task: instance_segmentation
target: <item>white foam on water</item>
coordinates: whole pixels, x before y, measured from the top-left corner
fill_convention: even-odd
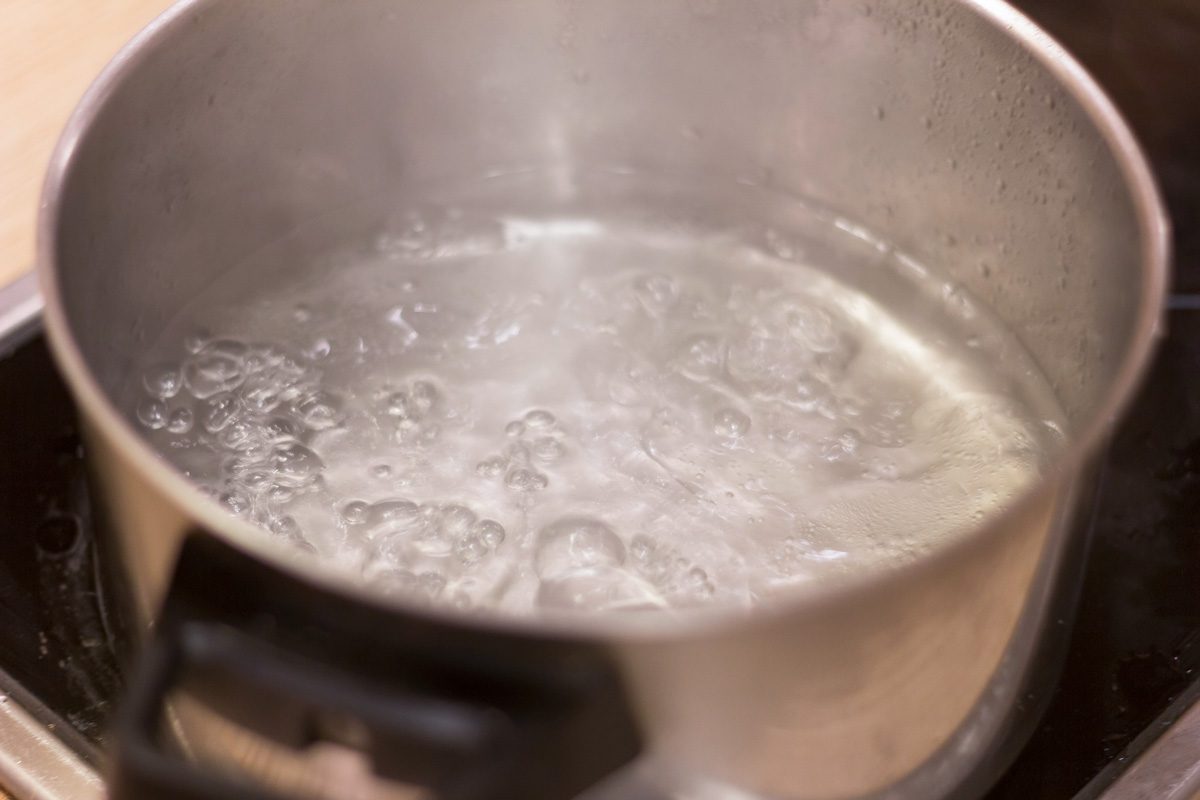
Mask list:
[[[381,591],[434,602],[515,613],[683,608],[716,603],[746,607],[789,587],[847,571],[912,560],[1002,506],[1039,474],[1060,423],[1027,397],[1046,392],[1027,363],[1002,371],[986,351],[969,358],[939,335],[926,308],[920,325],[802,259],[803,246],[760,248],[722,236],[667,235],[584,220],[494,220],[499,236],[454,238],[418,219],[335,269],[291,270],[249,292],[243,283],[218,286],[184,311],[148,356],[131,392],[130,414],[165,456],[233,513],[360,576]],[[938,313],[969,317],[960,291]],[[1013,374],[1031,391],[1013,392]]]

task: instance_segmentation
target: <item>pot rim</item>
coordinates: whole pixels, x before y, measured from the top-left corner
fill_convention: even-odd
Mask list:
[[[138,69],[159,43],[176,33],[193,17],[221,0],[179,0],[128,42],[93,82],[71,115],[51,157],[42,190],[37,228],[36,267],[45,302],[44,317],[52,352],[87,422],[128,460],[149,483],[194,522],[248,554],[318,586],[388,610],[417,613],[450,623],[521,635],[560,636],[578,639],[670,639],[716,633],[731,626],[815,612],[906,580],[919,580],[927,570],[941,570],[1008,529],[1008,523],[1042,511],[1085,465],[1129,405],[1142,380],[1163,329],[1170,256],[1169,223],[1153,174],[1129,126],[1091,75],[1056,40],[1004,0],[955,0],[997,27],[1040,62],[1083,109],[1117,161],[1134,204],[1141,238],[1141,298],[1132,341],[1100,405],[1046,474],[969,534],[938,546],[921,558],[896,568],[872,570],[781,592],[777,601],[750,608],[689,609],[679,614],[547,615],[524,617],[496,613],[468,614],[445,607],[425,607],[380,593],[355,582],[349,573],[330,568],[315,557],[278,542],[251,523],[232,517],[162,459],[116,408],[93,375],[70,330],[58,278],[57,239],[65,185],[73,167],[76,148],[115,91]]]

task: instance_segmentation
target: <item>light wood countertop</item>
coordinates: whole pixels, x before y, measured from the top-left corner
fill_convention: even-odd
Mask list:
[[[68,115],[89,84],[120,46],[171,3],[167,0],[0,0],[0,286],[32,267],[35,218],[40,187],[48,158]]]

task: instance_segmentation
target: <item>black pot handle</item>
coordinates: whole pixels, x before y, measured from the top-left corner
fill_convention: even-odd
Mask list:
[[[308,584],[206,535],[195,534],[184,545],[169,596],[117,719],[110,800],[276,800],[284,795],[255,778],[205,766],[183,757],[165,732],[167,701],[179,691],[260,739],[298,753],[322,741],[362,754],[377,778],[423,788],[440,800],[568,800],[632,760],[640,749],[637,731],[615,667],[602,647],[575,641],[498,631],[382,609]]]

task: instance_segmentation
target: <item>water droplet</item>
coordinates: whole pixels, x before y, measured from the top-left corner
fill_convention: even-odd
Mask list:
[[[518,420],[515,420],[508,423],[505,428],[506,435],[513,437],[518,437],[524,434],[526,427],[524,423]]]
[[[387,464],[378,464],[371,467],[370,473],[374,478],[385,479],[391,477],[393,474],[393,470],[391,466]]]

